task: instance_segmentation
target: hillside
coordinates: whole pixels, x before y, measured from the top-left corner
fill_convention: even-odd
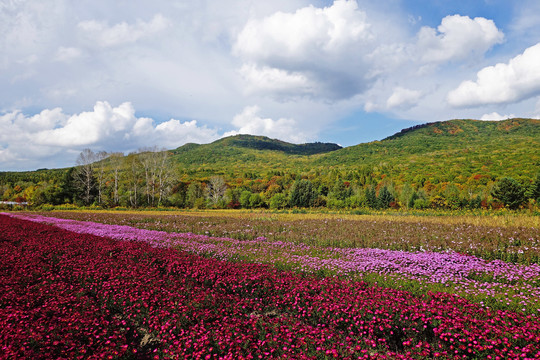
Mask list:
[[[330,143],[316,143],[294,144],[261,136],[243,135],[237,135],[217,140],[209,144],[186,144],[171,151],[173,160],[190,173],[196,172],[200,175],[211,174],[237,174],[244,171],[257,172],[263,170],[281,170],[306,167],[314,156],[342,149],[339,145]]]
[[[467,120],[455,120],[426,124],[407,129],[381,140],[345,148],[329,143],[293,144],[260,136],[240,135],[221,139],[209,144],[187,144],[166,153],[139,152],[125,156],[115,155],[94,164],[94,182],[87,186],[86,198],[82,197],[81,183],[73,169],[61,169],[14,173],[0,173],[0,201],[28,201],[32,204],[94,203],[107,205],[132,207],[164,205],[183,207],[269,207],[303,206],[288,202],[299,178],[310,179],[302,185],[307,187],[309,206],[326,206],[334,208],[396,206],[422,208],[472,208],[501,206],[492,195],[493,186],[503,177],[513,177],[523,196],[518,204],[528,204],[529,200],[540,201],[540,121],[531,119],[512,119],[498,122]],[[378,199],[384,195],[384,206]]]
[[[327,154],[313,161],[314,166],[325,166],[345,168],[354,168],[360,165],[375,167],[391,176],[410,182],[417,176],[443,181],[463,180],[473,175],[500,176],[504,175],[533,177],[540,169],[540,121],[532,119],[511,119],[504,121],[455,120],[426,124],[403,130],[381,141],[376,141],[349,147]]]
[[[272,150],[281,152],[292,155],[312,155],[334,151],[343,148],[335,143],[323,143],[319,142],[300,144],[294,144],[283,141],[262,136],[244,135],[236,135],[217,140],[212,145],[219,147],[230,147],[245,148],[257,150]]]

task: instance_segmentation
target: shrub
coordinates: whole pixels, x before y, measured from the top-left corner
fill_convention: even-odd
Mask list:
[[[271,197],[270,202],[270,208],[273,209],[282,209],[286,207],[288,203],[288,201],[287,196],[283,193],[278,193]]]

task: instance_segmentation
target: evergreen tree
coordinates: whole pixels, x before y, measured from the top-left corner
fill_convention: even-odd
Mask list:
[[[260,194],[258,193],[254,193],[250,195],[249,199],[249,203],[251,208],[258,208],[266,206]]]
[[[328,195],[329,197],[338,200],[344,200],[352,195],[352,190],[351,188],[346,186],[344,182],[340,179],[334,183],[334,185],[331,191]]]
[[[59,183],[59,187],[57,192],[51,197],[46,199],[47,203],[50,203],[56,205],[60,204],[71,203],[75,201],[78,197],[77,188],[75,184],[75,168],[73,167],[67,170],[62,177]]]
[[[297,180],[292,186],[289,201],[289,205],[292,207],[311,207],[316,199],[318,195],[316,191],[313,186],[312,182],[306,179]]]
[[[522,204],[525,199],[524,195],[525,191],[523,187],[514,179],[510,177],[503,177],[496,183],[492,190],[491,195],[495,198],[499,200],[505,205],[512,209],[516,209]]]
[[[540,174],[538,174],[531,184],[527,189],[525,196],[528,199],[534,199],[532,200],[540,201]]]
[[[365,189],[365,197],[367,206],[372,208],[376,208],[377,206],[377,201],[376,192],[374,188],[375,187],[369,186]]]
[[[380,190],[377,199],[377,207],[383,209],[387,208],[389,207],[391,202],[392,202],[396,199],[394,197],[385,185]]]

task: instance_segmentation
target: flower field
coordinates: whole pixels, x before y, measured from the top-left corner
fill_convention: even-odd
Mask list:
[[[252,240],[137,228],[114,223],[112,217],[108,224],[35,215],[35,214],[0,214],[0,342],[2,359],[101,358],[145,359],[150,358],[238,359],[243,358],[331,359],[384,358],[470,358],[475,359],[540,358],[540,266],[535,262],[513,263],[487,259],[446,249],[439,251],[408,251],[393,249],[324,246],[277,239],[260,234]]]
[[[331,235],[317,242],[299,242],[297,232],[306,236],[306,227],[323,228],[325,223],[309,221],[283,223],[278,221],[267,232],[268,237],[261,236],[261,228],[248,240],[244,235],[236,238],[211,236],[177,232],[181,226],[177,216],[158,216],[141,218],[140,215],[127,214],[66,212],[57,214],[72,218],[51,217],[40,214],[27,214],[22,218],[53,224],[71,231],[115,238],[144,241],[156,246],[171,247],[199,255],[232,261],[271,264],[281,269],[293,270],[327,276],[336,276],[357,279],[387,287],[410,291],[418,295],[431,291],[453,293],[491,309],[510,310],[540,315],[540,264],[527,261],[515,263],[493,260],[486,248],[491,246],[490,236],[504,247],[509,248],[508,244],[529,242],[522,260],[531,260],[530,253],[534,253],[539,242],[538,229],[527,227],[514,228],[457,225],[452,227],[452,231],[440,224],[419,224],[402,223],[380,224],[372,221],[357,223],[363,229],[360,237],[372,236],[373,247],[334,246],[329,240]],[[406,244],[414,243],[418,238],[432,239],[432,246],[423,244],[427,249],[407,251],[396,250],[392,243],[398,233],[394,228],[400,229],[400,242]],[[464,243],[479,250],[486,258],[473,256],[462,248]],[[354,240],[355,227],[338,220],[331,228],[338,229],[340,224],[348,230]],[[290,237],[282,236],[274,238],[276,228],[286,228]],[[211,232],[230,233],[230,228],[220,229],[216,225]],[[213,224],[228,225],[229,221],[214,218]],[[256,226],[256,222],[249,222],[243,226],[251,230]],[[386,232],[386,244],[379,238]],[[122,225],[127,223],[138,227]],[[440,243],[450,243],[443,247]],[[198,225],[205,226],[200,220]]]
[[[491,260],[495,259],[518,263],[540,263],[540,217],[536,216],[412,216],[305,214],[245,213],[239,211],[197,212],[154,212],[56,211],[53,216],[68,219],[120,225],[127,225],[145,229],[172,232],[180,232],[231,238],[239,240],[253,240],[262,236],[269,240],[328,247],[353,248],[374,248],[411,251],[443,251],[450,250]],[[51,217],[49,212],[35,213]]]

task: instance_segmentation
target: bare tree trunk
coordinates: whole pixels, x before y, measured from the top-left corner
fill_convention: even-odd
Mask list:
[[[141,162],[145,175],[145,189],[146,197],[148,206],[153,206],[153,193],[152,189],[153,185],[152,186],[153,180],[153,170],[154,154],[155,148],[145,148],[143,149],[139,149],[139,155]]]
[[[213,204],[217,204],[224,196],[227,189],[227,186],[224,180],[221,176],[213,176],[214,177],[211,177],[208,186],[209,184],[209,196],[210,200]]]
[[[125,174],[127,186],[129,190],[129,202],[132,207],[139,207],[139,190],[141,179],[141,165],[137,155],[131,154],[124,159],[125,167],[127,170]]]
[[[159,206],[162,202],[164,197],[167,192],[167,188],[169,184],[172,171],[167,167],[167,163],[169,154],[165,149],[159,149],[156,147],[143,149],[139,150],[140,158],[145,177],[145,188],[147,203],[150,206]]]
[[[111,166],[110,168],[110,172],[109,176],[112,177],[113,185],[113,190],[112,188],[113,194],[113,205],[118,206],[120,202],[120,197],[118,193],[118,185],[120,181],[120,170],[122,166],[122,159],[125,155],[122,153],[112,153],[109,157]]]
[[[102,196],[104,184],[105,184],[105,165],[104,161],[109,155],[106,151],[102,151],[96,154],[95,155],[96,159],[98,190],[98,203],[101,204],[103,200]]]
[[[83,200],[85,205],[89,205],[92,199],[92,191],[94,188],[94,163],[97,158],[95,153],[91,149],[85,148],[79,155],[77,159],[77,165],[75,177],[77,187],[82,191],[83,195]]]
[[[119,189],[118,191],[119,182],[120,170],[122,162],[121,159],[123,158],[123,154],[121,153],[114,153],[110,155],[112,171],[113,185],[113,202],[115,206],[119,206]]]
[[[170,187],[173,175],[173,171],[170,163],[169,162],[169,152],[163,149],[158,153],[157,161],[157,177],[156,181],[158,198],[158,206],[161,205],[164,199],[170,191]]]

